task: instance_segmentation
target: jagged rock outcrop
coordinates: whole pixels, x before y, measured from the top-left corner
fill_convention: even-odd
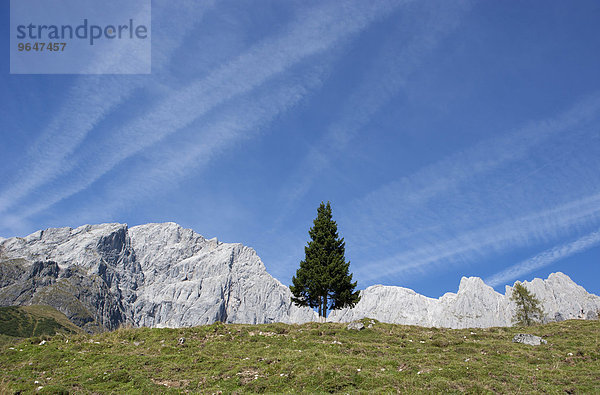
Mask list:
[[[254,250],[239,244],[220,243],[216,239],[208,240],[192,231],[172,223],[143,225],[130,228],[121,224],[86,225],[75,229],[67,228],[51,229],[36,232],[24,238],[11,238],[0,241],[0,305],[46,304],[55,307],[75,323],[89,331],[117,328],[121,325],[164,327],[175,327],[205,324],[217,321],[243,323],[292,322],[306,322],[316,318],[316,314],[310,309],[292,306],[289,289],[269,275]]]
[[[541,305],[549,320],[556,320],[557,315],[560,316],[560,320],[571,319],[595,319],[600,308],[600,297],[588,293],[585,289],[574,282],[565,274],[558,272],[550,275],[547,280],[535,279],[530,282],[526,281],[522,284],[541,301]],[[512,295],[512,287],[506,286],[506,295]]]
[[[332,322],[348,322],[370,317],[383,322],[431,327],[465,328],[478,327],[512,326],[516,307],[510,299],[512,287],[507,286],[504,296],[497,292],[477,277],[463,277],[457,293],[448,293],[437,299],[425,297],[407,288],[377,285],[369,287],[361,292],[361,300],[354,308],[333,311],[327,319]],[[566,319],[583,318],[589,319],[595,317],[600,308],[600,297],[587,293],[585,289],[575,283],[566,275],[560,272],[551,274],[547,280],[535,279],[531,282],[523,282],[524,286],[540,299],[548,321],[558,321]]]

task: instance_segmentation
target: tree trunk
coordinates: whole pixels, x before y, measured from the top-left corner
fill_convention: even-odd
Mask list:
[[[323,317],[326,318],[327,314],[327,295],[325,295],[323,299]]]
[[[322,298],[323,297],[319,296],[319,304],[318,311],[319,317],[322,317]]]

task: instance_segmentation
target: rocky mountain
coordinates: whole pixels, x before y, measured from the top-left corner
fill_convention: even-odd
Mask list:
[[[215,239],[208,240],[193,231],[172,223],[129,226],[120,224],[85,225],[75,229],[69,228],[47,229],[22,238],[0,239],[0,306],[21,305],[49,305],[63,313],[74,323],[90,332],[115,329],[122,325],[157,327],[175,327],[201,325],[219,321],[231,323],[263,323],[274,322],[301,323],[319,319],[313,310],[293,306],[289,289],[270,276],[254,250],[239,244],[222,243]],[[448,293],[438,299],[429,298],[405,288],[379,285],[369,287],[361,292],[362,299],[354,308],[332,312],[327,320],[345,322],[368,317],[391,323],[457,328],[472,327],[510,326],[515,307],[509,299],[512,288],[507,286],[505,295],[497,293],[479,278],[462,278],[458,293]],[[600,310],[600,298],[587,292],[562,273],[555,273],[546,280],[536,279],[525,284],[542,302],[549,319],[594,318]]]
[[[511,326],[516,306],[510,299],[512,287],[507,286],[504,295],[500,294],[477,277],[463,277],[457,293],[448,293],[437,299],[425,297],[407,288],[377,285],[369,287],[361,292],[361,301],[352,309],[344,309],[332,312],[327,320],[335,322],[347,322],[367,317],[390,323],[436,327],[461,328],[478,327]],[[530,282],[523,282],[524,286],[540,300],[548,321],[558,321],[577,318],[596,319],[600,310],[600,297],[587,293],[585,289],[575,283],[566,275],[560,272],[551,274],[547,280],[535,279]]]
[[[313,310],[292,306],[288,288],[269,275],[255,251],[240,244],[221,243],[215,239],[208,240],[188,229],[184,229],[173,223],[143,225],[130,228],[126,225],[118,224],[86,225],[75,229],[62,228],[39,231],[24,238],[11,238],[0,241],[0,306],[42,304],[52,306],[63,313],[76,324],[89,331],[114,329],[122,325],[162,327],[174,327],[198,325],[219,321],[232,323],[305,322],[317,318]]]

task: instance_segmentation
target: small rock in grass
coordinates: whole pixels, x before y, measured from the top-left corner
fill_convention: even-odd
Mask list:
[[[179,345],[183,345],[185,343],[186,339],[183,337],[182,337],[178,339],[178,343]]]
[[[356,321],[357,322],[352,322],[348,324],[347,329],[350,330],[355,330],[359,331],[363,329],[364,329],[364,324],[360,322]]]
[[[533,335],[529,334],[518,334],[513,337],[513,342],[536,346],[543,344],[547,344],[547,341],[538,336]]]

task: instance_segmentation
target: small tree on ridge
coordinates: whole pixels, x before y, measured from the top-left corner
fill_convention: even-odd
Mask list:
[[[530,326],[537,322],[541,322],[544,316],[544,312],[540,306],[540,301],[532,294],[520,282],[516,282],[513,288],[511,296],[511,300],[515,302],[517,307],[514,319],[515,324]]]

